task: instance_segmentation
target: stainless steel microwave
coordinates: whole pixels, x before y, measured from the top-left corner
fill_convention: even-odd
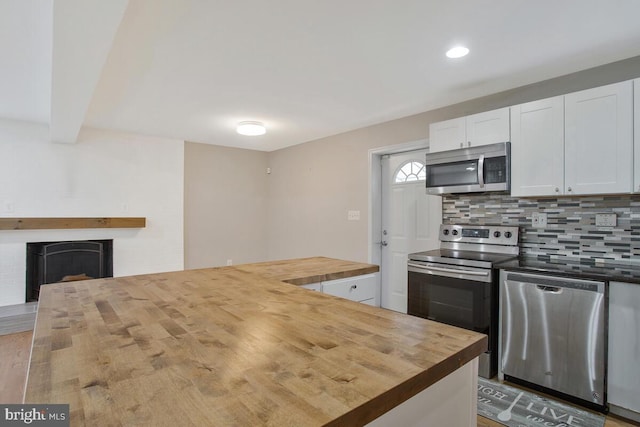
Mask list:
[[[426,188],[427,194],[445,194],[479,192],[504,191],[510,191],[510,142],[492,144],[426,154]]]

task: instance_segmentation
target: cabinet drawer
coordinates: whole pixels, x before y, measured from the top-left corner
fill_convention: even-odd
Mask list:
[[[303,288],[315,291],[321,291],[321,283],[319,282],[317,283],[313,283],[304,285],[300,285],[301,288]]]
[[[324,282],[322,284],[322,292],[332,295],[356,301],[362,301],[376,298],[376,274],[369,274],[367,275],[357,276],[355,277]]]

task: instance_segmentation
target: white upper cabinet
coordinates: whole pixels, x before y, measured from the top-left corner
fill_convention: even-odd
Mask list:
[[[633,192],[640,192],[640,79],[635,79],[634,82],[634,153],[634,179]]]
[[[633,187],[640,189],[640,149],[635,150],[636,187],[634,187],[633,108],[633,81],[609,85],[511,107],[511,140],[512,144],[511,185],[511,195],[520,197],[539,196],[631,193]]]
[[[509,108],[503,108],[454,119],[430,124],[429,131],[429,151],[434,152],[443,151],[461,148],[510,141]]]
[[[429,129],[429,152],[436,152],[449,150],[463,147],[466,143],[466,121],[464,117],[444,121],[430,124]]]
[[[511,185],[511,195],[520,197],[557,195],[563,194],[564,184],[564,96],[560,96],[552,98],[536,101],[511,107],[511,158],[512,162]]]
[[[509,107],[499,109],[472,115],[466,117],[466,133],[468,146],[476,146],[510,141]]]
[[[597,194],[630,193],[632,188],[633,144],[633,81],[618,83],[565,95],[565,194]]]

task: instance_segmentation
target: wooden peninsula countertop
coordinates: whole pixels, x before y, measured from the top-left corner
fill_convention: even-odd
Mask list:
[[[41,290],[24,403],[70,403],[71,425],[183,426],[188,425],[245,426],[268,425],[277,426],[364,425],[392,409],[469,362],[486,350],[487,337],[473,332],[303,289],[281,281],[326,280],[349,271],[367,271],[367,265],[328,259],[316,258],[53,284],[43,286]],[[345,272],[331,269],[345,262]]]
[[[278,280],[297,285],[302,285],[357,276],[367,274],[379,272],[379,266],[371,264],[360,263],[324,257],[311,257],[298,259],[284,260],[240,265],[236,267],[241,270],[258,274],[263,277]]]

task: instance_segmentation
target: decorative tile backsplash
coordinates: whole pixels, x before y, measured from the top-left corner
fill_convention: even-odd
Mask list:
[[[521,253],[528,256],[547,256],[553,259],[567,258],[586,263],[604,262],[614,264],[640,264],[640,195],[592,196],[556,198],[521,199],[502,194],[488,193],[478,194],[450,195],[443,197],[443,223],[448,224],[454,223],[486,225],[506,225],[519,226],[521,231],[520,237]],[[594,225],[596,214],[615,212],[618,224],[614,227],[602,227]],[[531,215],[535,212],[547,213],[547,226],[543,228],[533,228]]]

